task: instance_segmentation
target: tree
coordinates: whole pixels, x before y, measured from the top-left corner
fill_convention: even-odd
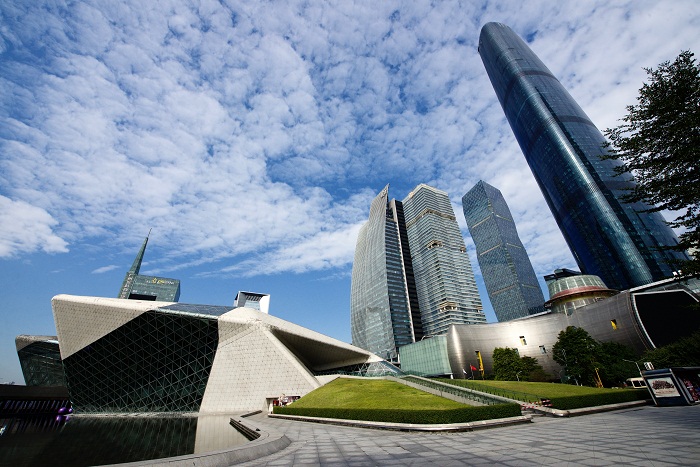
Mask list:
[[[605,387],[620,386],[629,377],[639,376],[637,366],[633,363],[638,358],[633,349],[625,345],[614,342],[602,342],[599,347],[596,359],[598,366],[600,379]]]
[[[596,379],[597,357],[600,345],[587,331],[581,328],[573,326],[569,326],[559,333],[557,342],[553,346],[552,351],[553,359],[558,363],[564,367],[567,376],[574,382],[584,385],[593,385]]]
[[[543,370],[536,358],[526,356],[521,358],[516,348],[495,348],[493,352],[493,364],[494,378],[497,380],[512,381],[516,380],[525,381],[534,381],[532,380],[544,381],[548,379],[548,375]]]
[[[700,330],[671,344],[651,350],[645,352],[642,357],[642,361],[648,361],[652,362],[655,368],[666,368],[676,366],[700,366]]]
[[[610,139],[609,154],[603,158],[618,160],[623,163],[615,170],[621,175],[632,174],[637,186],[622,198],[626,202],[642,201],[652,206],[651,211],[670,210],[681,212],[669,225],[687,229],[679,236],[680,244],[670,249],[681,251],[700,247],[700,143],[700,66],[696,63],[692,52],[684,51],[672,62],[663,62],[656,70],[645,68],[650,80],[639,89],[638,104],[625,107],[629,113],[622,119],[622,124],[615,128],[605,130],[605,135]],[[700,274],[700,254],[695,259],[676,265],[688,274]]]
[[[496,380],[512,381],[518,379],[518,373],[522,371],[521,362],[517,349],[507,347],[505,348],[495,348],[493,352],[493,366],[494,376]]]
[[[522,374],[526,376],[520,379],[525,379],[528,381],[535,381],[542,382],[547,381],[551,378],[544,370],[536,358],[528,356],[523,356],[521,358],[521,362]]]

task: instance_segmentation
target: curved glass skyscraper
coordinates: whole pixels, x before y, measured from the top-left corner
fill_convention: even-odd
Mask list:
[[[411,295],[407,285],[413,281],[411,268],[404,268],[404,255],[410,258],[407,244],[400,233],[404,222],[398,223],[399,216],[404,217],[398,201],[388,202],[388,184],[371,203],[369,219],[362,227],[358,235],[352,272],[351,289],[351,335],[353,344],[390,361],[396,361],[398,357],[398,347],[409,344],[422,337],[420,326],[420,315],[415,298],[411,300],[410,295],[415,297],[415,285]],[[414,309],[410,309],[413,301]]]
[[[652,282],[671,275],[669,260],[687,257],[681,253],[659,250],[661,246],[676,245],[677,238],[658,213],[642,212],[650,207],[641,203],[627,204],[620,201],[620,196],[634,186],[634,182],[615,176],[614,167],[620,162],[599,159],[604,152],[605,138],[561,84],[523,41],[508,27],[499,23],[488,23],[482,28],[479,41],[479,52],[489,77],[510,125],[546,200],[580,268],[584,273],[600,276],[610,288],[622,290]]]
[[[463,210],[470,234],[476,246],[477,256],[487,291],[492,305],[499,322],[508,321],[544,311],[544,297],[533,268],[518,234],[510,211],[503,196],[499,190],[483,181],[480,181],[462,197]]]
[[[390,361],[398,360],[398,348],[420,340],[425,336],[444,334],[451,324],[478,324],[486,321],[466,249],[447,193],[422,184],[415,188],[403,202],[388,199],[388,184],[371,203],[369,219],[362,227],[358,235],[352,272],[351,291],[351,327],[352,343]]]

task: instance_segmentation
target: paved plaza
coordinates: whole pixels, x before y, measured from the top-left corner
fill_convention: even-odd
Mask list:
[[[676,466],[700,465],[700,406],[659,408],[647,406],[571,418],[537,417],[533,423],[462,433],[410,433],[338,426],[267,418],[263,415],[250,416],[249,421],[264,430],[272,430],[285,433],[292,443],[280,452],[239,465],[250,466],[288,466],[317,465],[340,466],[395,465],[436,466],[479,465],[530,466],[541,465],[574,465],[603,466],[607,465]]]

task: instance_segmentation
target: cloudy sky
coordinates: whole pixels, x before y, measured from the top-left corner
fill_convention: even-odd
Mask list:
[[[152,229],[142,273],[181,279],[183,303],[231,304],[237,289],[271,293],[271,314],[349,342],[349,289],[355,239],[374,195],[389,182],[391,197],[402,199],[416,184],[427,183],[450,193],[481,287],[481,280],[460,206],[460,197],[481,178],[504,192],[538,276],[575,264],[551,216],[499,106],[476,49],[481,25],[493,20],[507,24],[525,39],[601,129],[615,125],[647,76],[642,69],[676,57],[681,50],[700,51],[700,4],[696,1],[477,2],[369,1],[238,2],[234,1],[74,2],[22,0],[0,3],[0,275],[3,286],[0,314],[0,381],[23,381],[13,342],[17,334],[55,334],[49,299],[59,293],[114,297],[145,235]],[[486,295],[481,294],[490,321],[495,320]]]

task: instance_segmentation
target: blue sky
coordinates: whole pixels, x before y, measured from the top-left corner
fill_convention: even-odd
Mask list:
[[[183,303],[232,304],[237,289],[271,293],[271,314],[348,342],[350,273],[357,231],[367,217],[371,198],[389,182],[391,196],[400,199],[421,182],[449,192],[471,255],[489,320],[494,321],[459,204],[462,195],[481,179],[502,190],[538,276],[575,265],[505,120],[476,50],[480,27],[488,21],[501,21],[520,33],[601,129],[616,125],[646,76],[641,67],[652,67],[688,48],[699,53],[700,4],[695,1],[486,2],[316,1],[296,2],[172,1],[71,2],[22,0],[0,3],[0,275],[3,286],[0,314],[0,381],[23,381],[13,342],[17,334],[55,334],[49,299],[59,293],[114,297],[145,235],[153,228],[142,273],[181,279]]]

